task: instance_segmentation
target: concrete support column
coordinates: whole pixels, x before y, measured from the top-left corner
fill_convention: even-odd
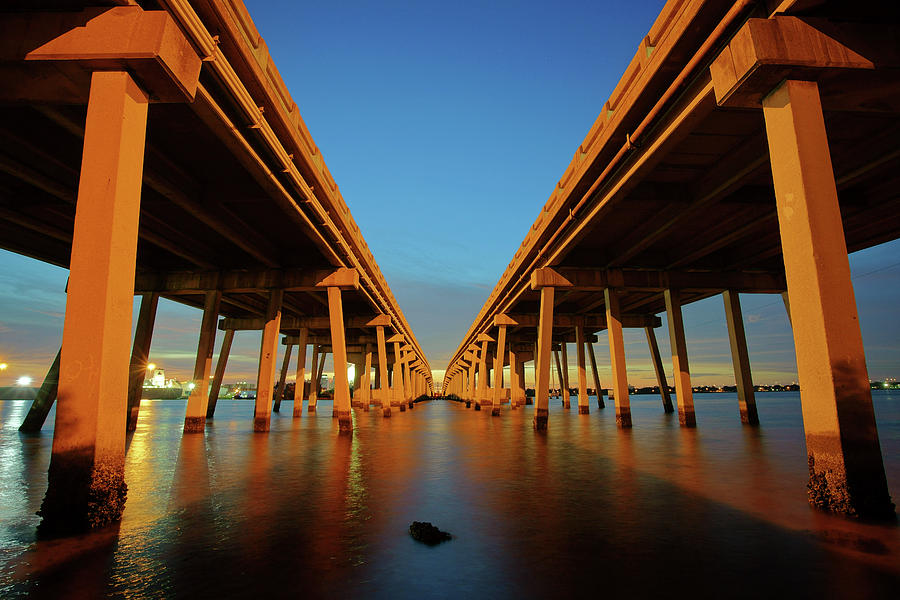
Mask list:
[[[510,408],[514,410],[517,409],[519,398],[519,389],[520,381],[518,369],[519,365],[516,354],[513,350],[509,350],[510,380]]]
[[[484,340],[481,345],[479,357],[478,386],[478,390],[476,404],[476,410],[480,410],[482,404],[487,404],[491,403],[489,396],[489,377],[487,364],[488,346],[488,341]]]
[[[210,389],[206,415],[207,420],[212,419],[214,416],[218,398],[235,332],[235,329],[226,329],[218,357],[216,367]]]
[[[365,346],[365,359],[362,384],[363,388],[363,395],[361,399],[365,411],[369,411],[372,400],[371,373],[372,369],[372,346],[368,342]]]
[[[281,402],[283,398],[286,382],[287,371],[289,366],[293,348],[293,344],[287,344],[286,346],[281,369],[279,375],[278,382],[275,388],[274,394],[273,411],[276,412],[280,412]]]
[[[818,507],[840,513],[893,518],[894,508],[889,496],[877,432],[842,223],[817,84],[813,82],[786,80],[762,100],[769,146],[796,352],[810,475],[809,500]]]
[[[476,387],[476,361],[473,359],[469,366],[468,384],[467,387],[466,408],[470,407],[472,402],[476,401],[476,409],[479,405],[477,404]]]
[[[617,290],[607,287],[604,291],[611,363],[612,364],[613,388],[617,425],[621,428],[630,428],[632,424],[625,357],[621,310]]]
[[[758,425],[759,423],[745,334],[738,292],[727,289],[723,294],[723,298],[732,357],[741,420],[743,424]]]
[[[378,357],[379,361],[379,369],[377,374],[378,394],[378,400],[381,404],[383,411],[383,417],[391,417],[391,405],[388,384],[387,357],[384,328],[383,326],[377,326],[376,328]]]
[[[680,291],[676,289],[668,289],[664,291],[674,371],[674,384],[678,409],[679,423],[686,427],[695,427],[696,423],[692,389],[689,368],[687,350],[682,317]]]
[[[327,351],[325,351],[324,347],[320,349],[319,358],[319,364],[316,373],[316,380],[315,384],[316,388],[316,397],[322,394],[322,378],[324,374],[324,368],[327,355]]]
[[[546,430],[548,425],[549,401],[550,359],[552,340],[555,287],[542,287],[541,292],[541,301],[538,328],[537,354],[536,367],[535,412],[533,426],[535,430],[540,431]]]
[[[600,379],[596,363],[596,359],[593,347],[591,342],[587,342],[587,346],[592,372],[595,389],[597,396],[597,402],[598,408],[602,409],[605,408],[605,403],[603,399],[603,393]]]
[[[313,350],[310,367],[311,368],[310,387],[308,402],[308,412],[312,413],[316,412],[318,392],[318,385],[316,378],[319,372],[319,344],[313,344]]]
[[[336,411],[339,425],[339,433],[344,434],[352,433],[353,427],[352,422],[346,352],[346,341],[340,288],[336,287],[327,288],[331,338],[334,368],[334,410]]]
[[[405,395],[402,371],[402,358],[399,342],[394,342],[394,361],[392,373],[392,405],[400,407],[400,412],[405,412],[406,408],[403,402]]]
[[[561,390],[563,402],[563,407],[567,409],[571,409],[571,400],[569,380],[567,345],[567,344],[564,340],[561,344],[561,351],[560,355],[562,363],[562,377],[560,381]]]
[[[45,377],[28,413],[19,428],[19,431],[25,433],[36,433],[40,431],[53,404],[57,398],[59,377],[60,352],[59,350]]]
[[[205,428],[205,422],[208,405],[209,375],[211,369],[219,307],[221,300],[221,291],[206,291],[204,301],[204,309],[192,382],[193,386],[188,399],[183,433],[202,433]]]
[[[142,294],[138,320],[135,331],[129,373],[128,406],[128,414],[126,426],[126,431],[135,431],[139,415],[143,384],[146,377],[148,360],[159,297],[159,293],[146,293]]]
[[[277,354],[282,310],[283,290],[272,290],[270,293],[262,336],[257,383],[257,392],[255,404],[254,427],[254,432],[268,432],[270,428],[272,397],[276,367]]]
[[[560,398],[562,398],[562,384],[563,378],[562,363],[561,365],[559,350],[553,350],[556,367],[557,375],[557,381],[559,386]],[[561,401],[564,406],[564,400],[561,400]]]
[[[492,416],[500,416],[503,388],[503,368],[507,327],[506,325],[500,325],[494,362],[494,369],[495,373],[493,389],[493,402],[491,412]]]
[[[292,417],[302,417],[303,396],[305,381],[305,371],[308,339],[309,329],[300,327],[298,343],[298,351],[295,381],[295,386]]]
[[[126,72],[99,71],[92,74],[75,215],[58,388],[58,402],[47,490],[39,514],[43,517],[37,532],[43,536],[62,535],[108,524],[120,519],[128,490],[124,478],[125,428],[134,282],[148,98]]]
[[[645,332],[656,377],[665,414],[674,412],[671,396],[669,392],[664,369],[654,329],[651,327],[645,327]]]
[[[589,414],[589,401],[587,391],[587,382],[585,360],[585,342],[584,327],[579,324],[576,329],[577,363],[578,385],[578,410],[579,414]]]
[[[518,385],[517,388],[517,406],[523,406],[527,404],[528,400],[526,397],[525,365],[525,360],[517,360]]]

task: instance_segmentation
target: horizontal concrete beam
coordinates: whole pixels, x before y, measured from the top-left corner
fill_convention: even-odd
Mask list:
[[[69,72],[63,73],[56,67],[70,64],[88,70],[121,70],[130,72],[154,102],[193,102],[197,88],[202,61],[171,16],[165,11],[145,11],[136,5],[110,8],[91,8],[78,12],[56,12],[42,11],[5,14],[0,22],[0,62],[9,64],[25,60],[34,64],[15,72],[21,77],[4,78],[5,88],[0,97],[7,100],[61,102],[87,102],[89,87],[79,81],[73,87]]]
[[[345,343],[363,345],[367,343],[373,345],[372,351],[375,352],[375,347],[377,340],[375,336],[368,336],[363,335],[359,336],[347,336]],[[307,341],[307,345],[331,344],[331,339],[330,335],[322,335],[320,336],[308,336]],[[295,345],[299,344],[299,336],[290,335],[282,337],[282,345]]]
[[[280,328],[281,332],[296,330],[303,328],[314,329],[330,329],[330,320],[328,316],[306,317],[289,317],[282,317]],[[227,318],[219,320],[218,329],[223,330],[233,329],[238,330],[262,330],[266,321],[261,316],[252,318]],[[372,323],[377,318],[373,316],[351,316],[344,319],[345,328],[350,329],[356,328],[361,329],[373,327]]]
[[[577,291],[602,291],[608,288],[643,291],[663,291],[667,289],[679,289],[689,291],[722,291],[730,289],[742,292],[769,293],[779,293],[786,290],[786,281],[783,273],[743,271],[691,271],[564,268],[546,269],[536,269],[532,274],[532,289],[549,286],[566,288]]]
[[[177,271],[161,273],[137,273],[135,277],[135,293],[201,293],[215,290],[234,293],[246,293],[280,289],[286,291],[324,291],[329,287],[337,287],[343,289],[357,289],[359,285],[359,274],[356,269],[339,268],[324,270],[296,269],[274,269],[215,271]]]
[[[562,314],[554,314],[553,323],[554,328],[566,328],[581,325],[588,331],[596,331],[605,330],[607,326],[605,314],[586,314],[582,315]],[[628,328],[661,327],[661,319],[653,315],[640,315],[627,314],[622,316],[622,326]],[[509,314],[509,318],[515,321],[518,327],[537,328],[539,319],[537,314]],[[513,336],[509,339],[520,340],[519,336]]]
[[[843,23],[820,19],[779,16],[769,19],[754,18],[747,21],[713,62],[710,69],[716,100],[719,106],[761,108],[761,99],[767,95],[785,78],[816,81],[835,69],[873,70],[877,68],[895,68],[900,65],[900,50],[897,41],[900,29],[895,25]]]

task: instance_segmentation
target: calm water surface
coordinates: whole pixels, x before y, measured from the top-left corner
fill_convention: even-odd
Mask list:
[[[292,420],[290,402],[274,415],[269,435],[252,433],[252,401],[220,400],[215,421],[204,435],[181,436],[185,401],[143,401],[138,431],[129,439],[126,473],[129,500],[120,526],[76,538],[37,543],[34,536],[50,455],[53,413],[43,434],[25,437],[16,431],[29,406],[24,400],[0,403],[0,597],[95,598],[235,597],[494,598],[596,597],[621,591],[631,597],[679,596],[682,591],[702,597],[781,596],[788,592],[836,598],[900,597],[900,528],[847,521],[811,510],[805,499],[807,472],[798,393],[759,394],[760,428],[741,427],[734,394],[697,394],[697,430],[683,430],[652,395],[632,397],[633,431],[617,431],[612,407],[583,416],[552,401],[549,432],[537,436],[531,429],[532,407],[504,413],[501,419],[448,402],[429,402],[385,421],[378,412],[354,411],[355,436],[339,437],[327,401],[317,414]],[[874,401],[893,501],[900,497],[900,393],[876,392]],[[412,541],[406,530],[413,520],[430,521],[455,535],[453,541],[431,548]]]

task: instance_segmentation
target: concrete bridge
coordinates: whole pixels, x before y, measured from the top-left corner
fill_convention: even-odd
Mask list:
[[[551,355],[558,343],[564,368],[558,369],[565,403],[568,407],[567,343],[576,343],[579,413],[589,413],[585,354],[590,358],[596,389],[600,388],[590,336],[605,330],[609,338],[616,420],[620,428],[632,428],[622,328],[645,329],[666,413],[677,409],[681,426],[696,426],[681,306],[719,294],[724,302],[737,387],[739,416],[749,427],[758,423],[740,304],[740,293],[782,293],[791,320],[796,350],[810,473],[809,496],[812,504],[834,512],[884,517],[894,515],[883,468],[847,254],[900,236],[900,151],[896,142],[900,119],[900,51],[897,25],[883,3],[786,0],[782,2],[671,0],[666,4],[508,266],[449,361],[442,390],[498,415],[507,395],[513,409],[525,404],[523,363],[536,362],[534,429],[547,429]],[[664,311],[667,318],[674,370],[675,402],[670,398],[654,331]],[[503,366],[509,365],[508,383],[503,381]]]
[[[272,409],[279,410],[292,348],[298,346],[297,399],[302,399],[308,346],[312,345],[311,370],[320,376],[325,352],[333,355],[335,376],[334,411],[341,433],[352,433],[351,407],[381,406],[385,417],[431,391],[431,369],[344,201],[243,4],[235,1],[189,2],[185,0],[99,2],[15,0],[5,3],[0,21],[0,140],[0,247],[70,269],[61,351],[22,430],[39,430],[55,397],[59,397],[47,493],[42,508],[42,531],[53,535],[117,521],[125,504],[124,460],[126,429],[135,426],[159,297],[203,309],[193,380],[184,423],[184,434],[203,432],[206,420],[212,418],[232,339],[237,330],[262,330],[254,430],[267,433]],[[211,384],[213,347],[217,326],[226,332]],[[131,345],[133,295],[141,295],[140,315]],[[279,378],[275,362],[281,334],[288,347]],[[351,400],[348,361],[357,364],[356,395]],[[316,381],[310,388],[309,410],[316,410]],[[294,401],[294,416],[300,416],[301,402]]]

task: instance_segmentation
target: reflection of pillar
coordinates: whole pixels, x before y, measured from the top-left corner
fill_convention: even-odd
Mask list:
[[[96,71],[91,78],[73,234],[59,378],[58,402],[47,490],[41,509],[40,534],[66,533],[105,525],[121,518],[127,491],[124,476],[125,428],[134,280],[148,96],[124,71]]]
[[[758,425],[759,423],[745,334],[738,292],[727,289],[723,294],[727,326],[728,330],[741,420],[744,424]]]
[[[533,425],[535,430],[546,430],[548,425],[549,403],[550,358],[552,339],[554,303],[554,287],[542,287],[541,292],[541,298],[539,318],[536,367],[535,410]]]
[[[391,406],[388,382],[387,359],[387,352],[385,338],[384,327],[380,325],[376,327],[379,365],[377,374],[378,398],[383,411],[383,417],[391,417]]]
[[[316,381],[316,377],[319,370],[319,344],[313,344],[313,352],[310,366],[311,370],[310,389],[308,403],[308,412],[312,413],[316,411],[318,391],[318,385]]]
[[[840,211],[817,84],[813,82],[785,80],[762,101],[768,139],[796,351],[810,475],[809,491],[811,503],[827,510],[893,518],[894,510],[889,496],[879,444]]]
[[[673,413],[674,409],[668,389],[665,373],[654,330],[651,326],[646,326],[645,330],[652,361],[665,413]]]
[[[305,372],[306,358],[308,337],[309,329],[304,327],[299,329],[298,350],[293,409],[293,417],[300,417],[302,414],[303,396],[305,381]]]
[[[606,407],[603,398],[603,392],[599,375],[596,363],[596,360],[592,342],[588,341],[587,343],[588,353],[590,361],[595,388],[597,396],[597,400],[598,408],[602,409]]]
[[[617,425],[622,428],[630,428],[632,424],[625,358],[624,343],[622,328],[620,304],[617,289],[606,288],[604,292],[611,363],[612,367],[614,400],[615,404]]]
[[[210,390],[206,416],[207,419],[213,419],[218,397],[231,348],[235,331],[234,329],[226,329],[220,350],[215,371]]]
[[[587,391],[587,384],[584,347],[585,343],[584,336],[584,326],[579,324],[576,328],[576,349],[578,384],[578,406],[579,414],[589,414],[589,403]]]
[[[139,316],[134,336],[129,376],[130,376],[128,394],[128,413],[126,431],[135,431],[138,419],[144,379],[146,375],[153,330],[158,303],[159,293],[152,292],[142,294]]]
[[[340,433],[352,433],[353,428],[351,415],[350,394],[347,369],[346,346],[340,287],[330,287],[326,290],[328,294],[329,316],[333,359],[334,365],[334,409],[337,414]]]
[[[254,432],[269,432],[273,389],[276,369],[276,364],[282,308],[283,290],[277,289],[271,291],[266,313],[261,343],[254,420]]]
[[[274,392],[273,412],[279,412],[282,399],[283,399],[287,373],[293,348],[293,344],[288,343],[286,346],[281,370],[279,376],[278,383]]]
[[[687,352],[682,316],[680,294],[680,290],[674,289],[666,289],[664,293],[669,327],[674,371],[674,384],[678,409],[679,421],[682,426],[691,427],[696,426],[694,407]]]

